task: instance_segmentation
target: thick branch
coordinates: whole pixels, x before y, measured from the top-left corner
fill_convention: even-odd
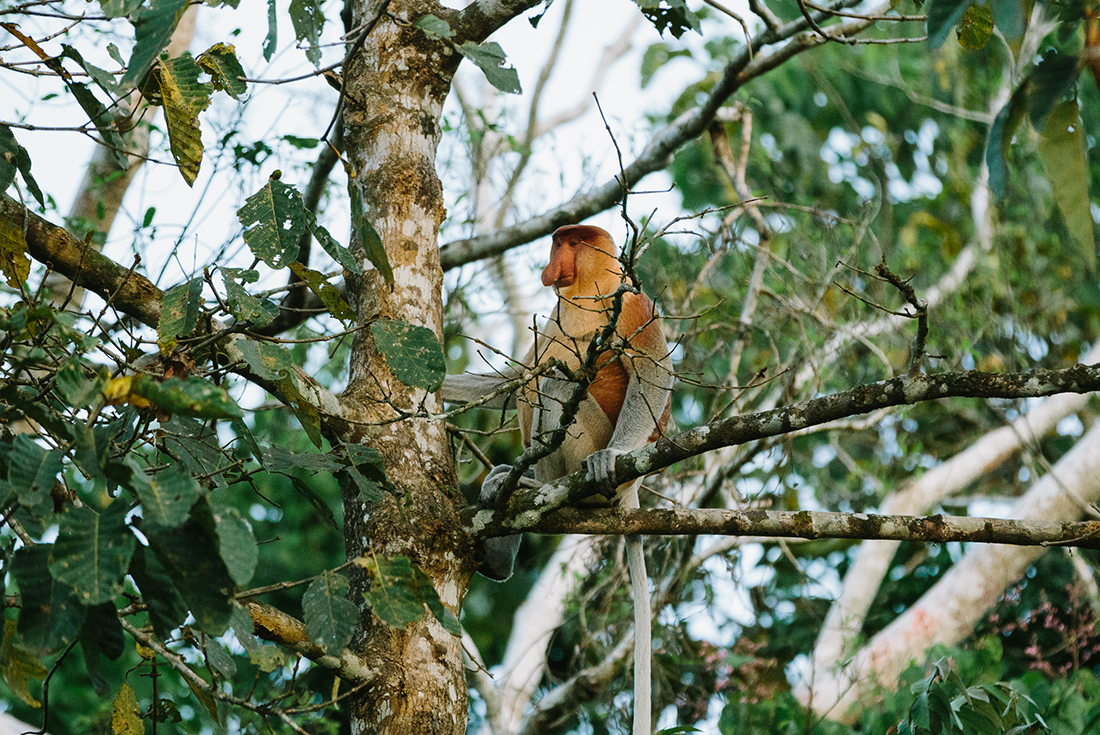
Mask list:
[[[668,437],[617,458],[613,483],[617,485],[666,468],[676,463],[712,450],[776,436],[885,408],[953,397],[1002,398],[1012,399],[1047,396],[1062,393],[1085,393],[1100,390],[1100,364],[1090,366],[1078,365],[1060,370],[1037,369],[1021,373],[999,374],[971,371],[955,373],[905,375],[827,396],[754,414],[736,416],[719,422],[699,426],[672,437]],[[468,510],[463,517],[470,532],[490,536],[501,535],[534,527],[540,517],[551,511],[593,495],[583,472],[578,472],[533,490],[519,490],[510,498],[506,512],[496,516],[491,510]]]
[[[155,327],[159,321],[162,291],[146,278],[116,263],[61,228],[40,217],[6,194],[0,193],[0,218],[23,230],[25,234],[29,253],[34,259],[48,265],[56,272],[67,277],[81,287],[94,292],[109,302],[115,309],[132,317],[147,325]]]
[[[452,29],[456,34],[455,42],[461,43],[468,40],[478,42],[483,41],[518,15],[542,3],[544,0],[478,0],[447,18]]]
[[[657,535],[718,535],[812,539],[913,540],[934,543],[961,542],[993,543],[1020,546],[1039,546],[1054,545],[1094,549],[1100,548],[1100,521],[1019,520],[945,515],[921,516],[802,511],[745,511],[721,509],[652,509],[634,510],[564,508],[545,516],[525,531],[552,534]]]
[[[827,37],[813,33],[802,36],[767,56],[759,54],[762,47],[792,38],[809,26],[803,17],[774,30],[761,34],[750,47],[743,48],[726,66],[722,76],[701,106],[681,115],[652,139],[635,161],[623,169],[626,187],[631,188],[647,174],[666,168],[676,150],[705,131],[730,96],[750,80],[779,65],[795,55],[824,43],[831,37],[849,36],[865,29],[871,21],[856,20],[829,27]],[[596,189],[576,197],[554,210],[488,234],[446,243],[440,249],[442,266],[445,270],[498,254],[547,234],[563,225],[579,222],[620,202],[624,185],[617,176]],[[853,4],[844,1],[837,6]]]
[[[255,627],[255,634],[264,639],[290,650],[331,671],[342,679],[354,685],[369,683],[376,677],[377,671],[369,666],[366,661],[354,654],[347,648],[340,651],[338,655],[329,654],[309,637],[304,624],[297,619],[269,605],[251,600],[244,603]]]

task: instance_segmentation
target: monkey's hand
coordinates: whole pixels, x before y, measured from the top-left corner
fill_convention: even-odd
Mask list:
[[[484,561],[477,571],[483,575],[497,581],[507,580],[513,573],[514,561],[518,553],[521,535],[489,538],[484,541]],[[488,474],[483,482],[479,496],[479,506],[493,508],[503,488],[504,483],[513,466],[509,465],[496,465]],[[532,475],[526,474],[520,478],[519,486],[530,488],[541,486]]]
[[[598,492],[606,497],[611,498],[614,494],[617,486],[613,481],[616,460],[619,456],[628,453],[622,450],[611,448],[605,448],[594,452],[583,461],[587,471],[586,478],[596,488]]]

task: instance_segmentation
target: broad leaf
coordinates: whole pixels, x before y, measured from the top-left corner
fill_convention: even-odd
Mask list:
[[[87,366],[78,359],[74,359],[65,363],[56,375],[56,381],[59,392],[69,405],[78,408],[85,408],[89,406],[101,395],[107,381],[106,373],[94,374],[92,378],[87,376],[85,368],[92,366]]]
[[[1096,264],[1096,245],[1094,240],[1092,215],[1089,194],[1089,171],[1086,146],[1076,100],[1057,106],[1050,114],[1040,136],[1039,151],[1044,167],[1052,185],[1056,201],[1066,223],[1067,228],[1076,242],[1080,253],[1090,271],[1094,271]]]
[[[236,508],[211,504],[211,512],[214,520],[221,558],[234,582],[240,585],[245,585],[253,578],[258,560],[258,547],[252,532],[247,523],[241,517]]]
[[[113,735],[144,735],[145,728],[142,710],[134,692],[127,683],[123,683],[122,687],[116,695],[112,704],[111,728]]]
[[[149,377],[143,375],[135,377],[128,387],[127,402],[133,403],[136,396],[169,413],[201,419],[234,418],[242,416],[242,411],[224,389],[198,377],[190,377],[186,379],[170,378],[160,383]]]
[[[278,315],[280,308],[269,300],[254,296],[241,284],[257,281],[259,273],[252,269],[220,268],[226,289],[226,304],[231,315],[239,321],[251,323],[259,327],[268,326]]]
[[[221,635],[227,628],[232,608],[233,581],[218,551],[218,538],[209,530],[193,518],[177,528],[169,529],[148,523],[141,526],[158,560],[173,582],[196,621],[197,627],[212,635]]]
[[[328,282],[322,274],[306,267],[297,261],[290,263],[289,267],[310,289],[314,293],[333,316],[345,322],[354,321],[354,314],[347,303],[343,298],[338,289]]]
[[[983,6],[972,6],[964,12],[957,26],[957,35],[960,45],[969,50],[976,50],[984,47],[992,35],[994,24],[992,11],[988,8]]]
[[[126,523],[127,508],[125,503],[117,500],[99,514],[87,506],[70,508],[61,518],[59,534],[49,561],[49,570],[54,579],[73,588],[85,606],[92,606],[111,601],[121,593],[124,587],[123,581],[137,542]]]
[[[143,518],[166,528],[175,528],[187,520],[191,508],[201,495],[201,490],[195,478],[172,465],[149,476],[131,459],[128,463],[132,471],[130,486],[141,502]]]
[[[293,378],[294,359],[289,350],[277,344],[242,340],[239,345],[242,355],[252,371],[265,380],[275,381],[284,379]]]
[[[372,610],[378,617],[391,627],[401,629],[421,618],[424,613],[424,601],[419,584],[410,561],[407,556],[397,555],[388,559],[380,559],[372,557],[362,557],[356,562],[366,570],[371,580],[371,587],[364,595]]]
[[[73,589],[55,580],[49,571],[48,564],[53,548],[51,544],[40,544],[32,547],[25,547],[15,552],[11,568],[11,574],[19,589],[22,608],[19,615],[18,628],[21,647],[41,655],[52,653],[77,639],[87,610],[81,605]]]
[[[9,471],[8,479],[22,504],[40,513],[49,512],[50,492],[62,467],[63,452],[59,450],[45,450],[26,434],[20,434],[15,437],[8,459]]]
[[[26,704],[37,709],[42,703],[35,699],[30,691],[30,683],[32,679],[44,680],[47,674],[47,670],[37,657],[14,645],[14,637],[17,624],[11,620],[5,620],[2,646],[0,646],[0,677],[14,695]]]
[[[445,360],[442,349],[432,330],[403,322],[390,320],[378,320],[371,325],[371,332],[379,350],[385,357],[388,365],[398,379],[404,384],[433,392],[439,389],[446,374]]]
[[[173,631],[183,623],[187,615],[187,606],[168,573],[161,564],[156,555],[143,546],[139,546],[134,555],[129,570],[148,608],[150,621],[157,636],[163,640],[168,639]]]
[[[121,86],[135,86],[142,80],[156,59],[167,46],[180,18],[189,4],[189,0],[150,0],[147,6],[136,9],[131,20],[135,26],[136,43],[125,73],[120,81]]]
[[[59,58],[45,63],[60,74],[66,85],[99,133],[107,147],[116,167],[120,170],[126,170],[128,163],[124,142],[115,125],[116,115],[107,108],[84,83],[74,81],[72,77],[62,72],[62,63]],[[63,45],[63,57],[70,57],[91,75],[80,54],[68,45]],[[112,77],[102,70],[96,70],[111,80],[109,84],[117,89]],[[103,83],[108,83],[106,78]]]
[[[198,82],[202,70],[188,52],[175,59],[162,58],[154,70],[167,127],[171,152],[186,183],[191,186],[197,178],[203,157],[203,149],[198,115],[209,106],[212,85]]]
[[[521,89],[518,73],[514,68],[502,66],[507,60],[501,47],[495,42],[476,43],[469,41],[454,47],[458,52],[478,66],[492,85],[502,92],[516,94],[521,94]]]
[[[643,14],[653,25],[662,36],[667,28],[675,38],[679,38],[689,30],[701,32],[699,17],[687,7],[685,0],[634,0],[641,9]]]
[[[211,83],[216,90],[224,91],[236,100],[247,91],[247,83],[240,78],[246,75],[235,53],[235,49],[231,44],[216,43],[196,58],[199,66],[211,75]]]
[[[347,599],[348,582],[346,577],[332,571],[326,571],[309,585],[303,597],[302,603],[307,630],[311,639],[330,653],[335,655],[349,643],[358,621],[358,612],[356,606]]]
[[[272,178],[258,192],[249,197],[237,213],[238,219],[245,229],[242,237],[256,256],[273,268],[282,268],[297,258],[299,241],[308,226],[308,216],[300,194],[296,189]]]
[[[446,21],[432,14],[428,14],[420,18],[416,21],[415,26],[421,29],[431,36],[444,39],[451,39],[455,34]]]
[[[0,222],[0,270],[9,286],[16,290],[21,289],[30,272],[30,260],[27,254],[28,246],[21,228],[15,223],[6,219]],[[12,171],[14,177],[14,167]]]
[[[201,298],[203,282],[201,277],[196,277],[185,283],[177,285],[164,293],[157,331],[158,333],[157,343],[162,354],[167,355],[175,348],[178,337],[190,335],[194,331],[202,304]]]
[[[928,0],[925,6],[927,42],[930,49],[937,49],[944,43],[950,31],[960,20],[973,0]]]
[[[291,0],[289,8],[291,19],[299,45],[308,44],[305,49],[307,58],[315,67],[320,66],[321,54],[319,43],[325,19],[319,0]]]

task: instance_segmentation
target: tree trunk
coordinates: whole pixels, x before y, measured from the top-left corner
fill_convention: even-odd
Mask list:
[[[353,241],[353,250],[366,269],[365,275],[347,278],[349,300],[362,327],[378,319],[397,319],[442,332],[442,278],[436,234],[445,215],[441,184],[434,168],[442,108],[456,64],[451,51],[408,23],[427,13],[445,14],[435,2],[393,0],[387,10],[398,22],[383,16],[345,71],[345,138],[347,158],[354,172],[349,185],[362,194],[366,218],[380,233],[396,282],[392,290],[364,258],[362,244]],[[457,616],[474,567],[457,512],[462,505],[444,425],[431,421],[383,422],[396,416],[392,407],[442,409],[437,396],[397,382],[376,348],[368,326],[355,334],[351,358],[351,379],[342,401],[363,423],[348,425],[344,438],[378,448],[396,490],[379,503],[364,504],[352,488],[344,491],[346,549],[349,558],[406,556],[429,577],[445,605]],[[428,614],[405,629],[392,629],[363,604],[359,592],[381,582],[361,575],[352,582],[353,598],[361,607],[359,630],[352,647],[378,670],[374,682],[355,696],[352,717],[354,733],[464,733],[467,715],[467,693],[460,641]],[[376,13],[376,3],[358,0],[353,7],[353,27],[359,28]]]

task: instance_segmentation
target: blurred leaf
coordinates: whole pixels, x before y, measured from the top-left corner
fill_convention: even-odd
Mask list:
[[[320,67],[321,53],[319,45],[325,19],[319,0],[291,0],[289,11],[291,19],[299,45],[308,44],[305,49],[307,59],[316,67]]]
[[[365,216],[362,195],[362,189],[349,179],[347,190],[349,194],[352,226],[357,240],[365,250],[368,259],[382,275],[387,285],[392,289],[394,285],[392,269],[380,237],[376,230]]]
[[[929,0],[925,6],[927,42],[930,49],[937,49],[944,43],[950,30],[957,24],[973,0]]]
[[[480,68],[489,82],[500,91],[513,94],[520,94],[521,90],[518,72],[513,68],[503,66],[507,59],[501,47],[495,42],[484,42],[479,44],[471,41],[455,46],[457,51]]]
[[[641,9],[643,14],[653,25],[662,36],[667,28],[675,38],[680,38],[686,31],[691,30],[701,34],[700,18],[688,8],[684,0],[633,0]]]
[[[270,177],[264,187],[248,198],[243,206],[237,212],[238,219],[244,228],[244,239],[256,256],[273,268],[283,268],[298,257],[298,243],[308,224],[308,213],[297,190]]]
[[[124,586],[123,581],[137,541],[125,523],[128,510],[124,502],[117,500],[98,514],[89,507],[71,507],[59,520],[59,534],[49,561],[49,570],[54,579],[73,588],[85,606],[92,606],[111,601],[121,593]]]
[[[140,706],[133,690],[128,684],[124,683],[116,695],[112,704],[111,726],[113,735],[144,735],[145,727]]]
[[[19,615],[18,626],[21,647],[41,655],[52,653],[77,639],[87,610],[80,604],[76,594],[71,588],[55,580],[47,568],[52,549],[52,544],[40,544],[32,547],[25,547],[15,552],[11,568],[11,574],[19,589],[22,608]]]
[[[51,505],[50,492],[62,467],[63,453],[59,450],[46,450],[41,447],[26,433],[15,436],[8,459],[9,481],[22,504],[39,513],[49,512]]]
[[[275,50],[277,42],[277,11],[276,0],[268,0],[268,32],[263,40],[262,53],[265,61],[270,62]]]
[[[336,655],[349,643],[358,621],[358,612],[356,606],[347,599],[348,581],[343,575],[327,570],[309,585],[303,597],[302,604],[308,633],[311,639],[331,654]]]
[[[1039,150],[1047,175],[1052,184],[1056,201],[1069,229],[1090,272],[1095,272],[1096,260],[1096,248],[1093,232],[1093,224],[1089,194],[1089,172],[1085,142],[1076,100],[1059,105],[1050,113],[1040,138]]]
[[[187,282],[176,286],[166,291],[163,295],[157,333],[157,343],[163,356],[170,354],[176,345],[178,336],[188,336],[194,331],[202,304],[202,291],[203,281],[201,277],[196,277]]]
[[[1020,86],[997,115],[991,127],[987,140],[985,157],[989,172],[990,187],[996,196],[1003,197],[1007,191],[1008,175],[1006,157],[1013,137],[1023,119],[1026,94],[1026,86]]]
[[[231,44],[223,43],[216,43],[201,54],[196,60],[199,66],[211,75],[211,83],[216,90],[224,91],[232,97],[238,99],[247,92],[247,83],[238,77],[245,77],[244,71],[235,53],[235,49]]]
[[[640,88],[645,89],[659,69],[674,58],[683,57],[691,58],[691,52],[687,49],[671,49],[666,43],[655,43],[647,47],[643,55],[640,72]]]
[[[1028,90],[1028,106],[1031,123],[1037,128],[1042,128],[1046,119],[1060,98],[1071,92],[1078,75],[1078,60],[1076,56],[1056,52],[1051,50],[1046,53],[1021,86]]]
[[[28,190],[35,198],[41,206],[45,206],[44,198],[38,184],[30,174],[31,160],[25,148],[18,144],[9,126],[0,123],[0,192],[4,192],[14,180],[16,171],[20,173]]]
[[[446,21],[434,15],[428,14],[418,19],[414,25],[432,36],[445,39],[452,38],[455,34]]]
[[[0,677],[10,690],[19,700],[32,707],[39,708],[42,704],[32,696],[29,687],[31,679],[45,680],[47,671],[39,659],[14,645],[13,640],[17,624],[10,620],[4,620],[4,640],[0,648]]]
[[[167,46],[180,18],[189,4],[189,0],[149,0],[148,5],[133,9],[132,20],[135,27],[136,43],[125,73],[120,81],[120,86],[134,86],[142,80],[156,59]]]
[[[388,365],[398,379],[404,384],[434,392],[441,387],[447,369],[442,349],[431,329],[393,320],[377,320],[371,326],[371,333],[379,350],[385,357]]]
[[[27,254],[27,244],[22,229],[15,223],[5,219],[0,222],[0,270],[9,286],[16,290],[21,289],[30,272],[30,260]],[[14,167],[9,166],[12,171],[14,177]],[[0,157],[4,152],[0,150]]]
[[[155,554],[148,552],[146,547],[138,546],[132,559],[129,571],[142,595],[144,601],[148,607],[150,621],[157,636],[163,640],[168,640],[173,630],[182,625],[187,615],[187,606],[172,580],[159,561]]]
[[[957,26],[957,35],[960,45],[969,50],[975,50],[983,48],[991,37],[994,25],[993,14],[988,7],[972,5],[964,13]]]
[[[87,672],[97,696],[104,697],[110,692],[110,686],[100,673],[101,656],[116,661],[125,651],[125,637],[114,603],[104,603],[89,608],[80,635],[80,644]]]

